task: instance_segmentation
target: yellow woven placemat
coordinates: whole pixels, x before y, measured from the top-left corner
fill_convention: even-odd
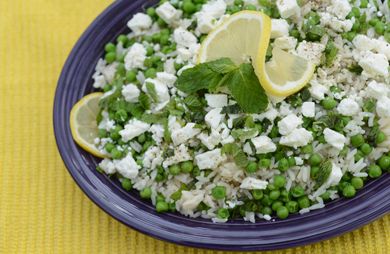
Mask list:
[[[103,212],[86,197],[73,181],[65,168],[57,151],[52,128],[52,112],[53,98],[57,80],[63,64],[69,52],[79,36],[91,21],[109,4],[112,0],[0,0],[0,153],[0,253],[8,254],[19,253],[132,253],[142,254],[165,253],[169,254],[190,253],[223,253],[183,247],[156,240],[130,229],[119,223]],[[277,252],[284,253],[390,253],[390,217],[389,215],[365,227],[337,238],[304,247]]]

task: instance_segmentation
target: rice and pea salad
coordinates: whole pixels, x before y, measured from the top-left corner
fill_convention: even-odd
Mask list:
[[[390,20],[389,1],[361,0],[339,0],[307,1],[285,0],[270,1],[266,0],[166,0],[133,16],[127,24],[132,32],[118,37],[116,42],[105,45],[105,57],[98,62],[93,78],[95,88],[103,90],[98,118],[99,137],[95,141],[95,147],[108,156],[96,168],[100,172],[117,177],[126,191],[138,190],[141,198],[150,200],[158,212],[176,211],[186,216],[207,218],[215,222],[225,222],[230,219],[239,218],[252,222],[259,219],[286,218],[291,214],[307,212],[324,207],[325,203],[340,197],[351,198],[371,179],[378,178],[390,170],[390,68]],[[230,16],[243,10],[260,11],[272,18],[272,29],[266,57],[271,60],[275,48],[302,57],[315,65],[315,71],[308,84],[297,92],[287,97],[276,97],[268,94],[260,87],[256,90],[251,90],[253,82],[258,82],[250,65],[251,59],[238,68],[227,57],[208,63],[199,64],[197,58],[201,45],[208,33]],[[231,86],[220,85],[228,79]]]

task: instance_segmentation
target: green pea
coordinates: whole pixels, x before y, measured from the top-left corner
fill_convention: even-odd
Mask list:
[[[154,52],[154,50],[152,46],[148,46],[147,48],[146,46],[146,56],[151,56]]]
[[[107,143],[104,148],[105,148],[105,149],[108,153],[112,153],[111,152],[115,147],[115,145],[111,143]]]
[[[279,136],[279,130],[277,126],[275,126],[277,125],[273,126],[270,133],[269,132],[269,137],[271,138],[275,138]]]
[[[147,69],[144,74],[146,78],[154,78],[156,77],[156,73],[157,73],[156,69],[152,68],[148,69]]]
[[[192,173],[191,173],[193,177],[196,177],[200,175],[200,171],[199,167],[195,166],[193,170],[192,169]]]
[[[191,162],[193,161],[184,161],[186,162],[182,162],[181,165],[181,171],[184,173],[191,173],[194,167],[193,163]]]
[[[150,199],[152,194],[152,191],[150,187],[148,187],[144,188],[141,192],[140,190],[140,197],[143,199]]]
[[[278,163],[278,169],[283,172],[287,171],[287,170],[289,167],[289,163],[287,158],[283,158],[279,160]]]
[[[108,52],[107,54],[106,52],[105,59],[108,64],[109,64],[113,63],[116,59],[116,53],[114,52]]]
[[[264,159],[260,159],[259,163],[259,167],[262,168],[269,168],[271,165],[271,160],[266,158],[262,158]]]
[[[311,154],[313,151],[313,147],[310,143],[309,145],[307,145],[301,148],[301,152],[305,154]]]
[[[98,134],[99,138],[103,138],[107,137],[107,131],[104,129],[99,129]]]
[[[386,139],[386,134],[384,132],[380,131],[381,132],[378,132],[377,136],[376,134],[375,143],[378,144],[383,143]]]
[[[347,198],[351,198],[355,196],[356,194],[356,190],[352,185],[348,185],[344,187],[342,191],[343,196]]]
[[[376,33],[380,35],[383,35],[385,31],[385,27],[384,23],[380,22],[377,22],[374,27]]]
[[[312,179],[317,179],[319,171],[319,167],[317,166],[312,166],[310,170],[310,175]]]
[[[388,156],[383,155],[383,156],[380,157],[378,161],[379,166],[382,170],[386,170],[390,168],[390,157]]]
[[[294,213],[298,212],[299,208],[299,206],[298,202],[294,201],[288,201],[285,205],[289,212],[290,213]]]
[[[160,44],[163,45],[167,45],[171,42],[169,41],[170,39],[169,35],[162,35],[160,38]]]
[[[128,41],[129,40],[128,37],[126,35],[119,35],[117,39],[118,44],[120,41],[124,46]]]
[[[224,199],[226,195],[226,187],[224,186],[216,186],[212,189],[211,193],[213,197],[214,198],[218,200],[219,199]]]
[[[124,178],[121,183],[122,188],[126,190],[126,191],[130,191],[132,188],[132,183],[130,179]]]
[[[136,71],[132,70],[128,71],[126,73],[126,81],[129,82],[134,82],[136,79],[136,75],[137,75]]]
[[[301,197],[305,195],[305,191],[304,191],[303,187],[299,186],[295,186],[291,188],[290,191],[292,196],[296,198]]]
[[[287,208],[284,206],[280,206],[279,208],[278,206],[277,212],[276,210],[277,216],[280,219],[285,219],[289,216],[289,212],[288,208]]]
[[[148,15],[153,18],[157,16],[155,8],[151,7],[149,7],[146,11],[147,15]]]
[[[325,201],[331,200],[330,199],[331,193],[329,191],[325,191],[325,193],[323,193],[320,197]]]
[[[261,204],[265,206],[270,206],[272,204],[272,200],[270,199],[268,194],[264,194],[262,199],[261,200]]]
[[[321,101],[321,105],[322,105],[324,109],[329,110],[334,109],[337,105],[337,101],[332,98],[328,97],[326,98],[325,99]]]
[[[300,34],[299,30],[295,29],[291,29],[293,30],[290,30],[290,35],[295,38],[298,39],[300,38]]]
[[[275,175],[273,179],[274,182],[273,182],[276,188],[281,188],[285,186],[286,182],[286,178],[284,176],[280,175]]]
[[[311,155],[309,159],[309,164],[312,166],[318,166],[322,161],[322,156],[320,154],[316,153],[315,153]]]
[[[357,162],[361,160],[363,157],[364,159],[364,153],[362,151],[358,150],[354,156],[355,163],[356,162]]]
[[[254,173],[258,170],[258,166],[256,162],[251,162],[247,165],[246,170],[248,173]]]
[[[167,202],[163,201],[158,201],[156,204],[156,211],[160,213],[167,212],[169,210],[169,206]]]
[[[175,175],[181,174],[180,173],[181,169],[180,168],[178,165],[173,165],[169,167],[169,170],[170,174]]]
[[[288,157],[289,166],[292,167],[296,165],[296,161],[294,157]]]
[[[351,180],[351,185],[356,189],[361,189],[363,187],[364,183],[362,179],[362,178],[357,177],[353,177]]]
[[[167,26],[166,22],[164,20],[160,18],[157,19],[157,24],[158,24],[160,28],[165,27]]]
[[[230,215],[229,212],[229,210],[225,208],[219,208],[217,211],[217,217],[221,219],[228,219]]]
[[[302,209],[304,208],[308,208],[310,205],[310,201],[308,197],[306,196],[302,196],[304,197],[300,197],[298,200],[299,207]]]
[[[182,8],[185,13],[191,14],[195,12],[196,11],[196,7],[194,3],[193,2],[189,0],[185,0],[183,3],[183,4]]]
[[[377,165],[375,164],[373,164],[369,166],[368,171],[368,175],[372,178],[377,178],[381,176],[382,175],[382,171],[380,167]]]
[[[369,24],[370,25],[374,27],[375,27],[378,22],[379,22],[381,21],[377,18],[374,18],[372,19],[368,22]]]
[[[360,11],[358,7],[352,7],[352,10],[351,11],[355,17],[360,17]]]
[[[269,198],[272,200],[277,200],[280,196],[280,191],[278,190],[272,190],[269,194]]]
[[[112,159],[119,159],[123,157],[123,152],[117,149],[118,148],[113,148],[111,151],[111,155]]]
[[[268,206],[266,206],[262,208],[261,213],[264,215],[271,215],[272,213],[272,208]]]
[[[243,8],[246,10],[256,11],[257,9],[257,7],[253,5],[249,4],[250,5],[247,5]]]
[[[107,53],[110,52],[116,52],[116,47],[113,43],[109,43],[105,45],[105,50]]]
[[[361,152],[365,155],[369,155],[371,153],[373,149],[369,144],[365,143],[360,147]]]
[[[351,142],[352,146],[357,147],[359,147],[364,144],[365,141],[363,136],[362,134],[359,134],[352,136],[350,140],[351,140]]]
[[[263,194],[264,195],[262,190],[254,189],[256,190],[252,190],[252,195],[255,200],[259,200],[263,198]]]
[[[143,144],[146,140],[146,135],[144,134],[140,134],[142,135],[139,135],[137,139],[140,144]]]
[[[357,20],[356,19],[352,27],[352,31],[356,31],[355,32],[359,31],[360,27],[360,22]]]
[[[368,4],[368,0],[361,0],[360,3],[360,8],[367,8]]]

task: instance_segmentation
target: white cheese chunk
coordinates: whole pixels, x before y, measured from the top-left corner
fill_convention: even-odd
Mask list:
[[[282,36],[284,37],[279,37],[275,39],[274,43],[274,47],[278,47],[278,48],[286,50],[295,49],[297,45],[297,39],[293,37],[289,36]]]
[[[296,148],[299,147],[304,146],[310,143],[313,139],[312,133],[303,128],[294,129],[291,133],[286,136],[281,137],[279,144],[283,145]]]
[[[313,118],[315,115],[315,103],[313,102],[304,102],[301,107],[301,111],[303,116]]]
[[[172,141],[175,145],[179,145],[185,143],[185,142],[199,134],[201,131],[200,129],[196,128],[195,127],[195,123],[187,123],[184,127],[176,130],[173,130],[171,133],[171,137]]]
[[[272,22],[271,33],[271,38],[276,38],[286,36],[290,35],[289,34],[289,26],[286,20],[282,19],[272,19],[271,22]]]
[[[205,120],[206,124],[212,128],[212,129],[216,129],[218,127],[224,116],[224,114],[221,114],[222,110],[222,108],[217,108],[210,110],[205,116]]]
[[[216,19],[212,16],[206,13],[200,12],[198,16],[197,14],[197,29],[200,33],[205,34],[209,33],[215,26],[216,24]]]
[[[197,136],[202,143],[204,145],[210,150],[214,149],[222,140],[222,137],[220,133],[214,129],[213,128],[209,136],[205,133],[201,133]]]
[[[126,124],[123,130],[119,131],[119,133],[121,136],[123,141],[126,142],[127,142],[149,130],[150,126],[150,125],[146,123],[133,118]]]
[[[338,132],[335,131],[328,128],[325,128],[324,132],[323,130],[325,140],[326,142],[339,150],[342,150],[346,142],[346,137]]]
[[[99,163],[99,167],[107,174],[114,174],[116,171],[115,165],[113,161],[109,159],[106,158]]]
[[[324,184],[326,188],[333,186],[336,186],[340,182],[343,175],[342,171],[340,167],[333,163],[332,164],[332,170],[327,180]]]
[[[263,180],[257,179],[253,177],[246,177],[246,178],[242,180],[242,182],[240,186],[241,189],[254,190],[258,189],[259,190],[266,189],[268,184],[268,182]]]
[[[325,45],[319,43],[302,41],[298,46],[297,49],[297,55],[304,58],[312,63],[316,65],[319,65],[321,61],[322,53],[323,53],[325,49]]]
[[[367,50],[371,50],[375,47],[374,40],[365,35],[359,34],[355,36],[352,42],[355,47],[359,50],[363,51]]]
[[[133,17],[127,24],[127,26],[136,34],[134,35],[139,35],[143,32],[147,30],[151,27],[152,23],[152,21],[151,17],[143,13],[137,13],[137,14],[133,16]]]
[[[354,100],[350,98],[346,98],[342,100],[341,101],[337,107],[337,111],[341,114],[345,116],[351,116],[355,115],[360,111],[360,107],[358,103]]]
[[[376,110],[377,114],[381,117],[383,118],[387,118],[390,117],[390,100],[387,96],[383,96],[377,101]]]
[[[120,160],[115,160],[115,166],[117,170],[120,174],[126,178],[133,179],[135,179],[137,176],[139,172],[140,167],[133,158],[130,152],[129,154],[128,152],[127,156]]]
[[[281,17],[285,19],[295,15],[295,16],[299,14],[300,12],[300,8],[296,0],[277,0],[276,3],[278,9],[281,16]]]
[[[272,152],[275,152],[277,147],[276,146],[271,139],[267,136],[260,136],[258,137],[252,138],[251,141],[254,146],[256,150],[256,154],[264,154]]]
[[[313,98],[318,99],[316,100],[321,100],[325,98],[325,93],[329,92],[328,91],[328,88],[322,85],[317,82],[312,82],[310,87],[309,90]]]
[[[278,122],[279,133],[283,135],[286,135],[290,133],[300,125],[303,123],[302,119],[298,117],[294,114],[289,114]]]
[[[205,94],[205,98],[209,107],[216,108],[220,108],[224,107],[228,105],[228,99],[226,94]]]
[[[215,1],[210,1],[203,5],[201,11],[203,13],[211,16],[214,18],[218,19],[224,15],[226,11],[227,6],[224,0],[213,0]]]
[[[369,76],[370,77],[375,77],[380,76],[387,77],[389,74],[389,63],[385,55],[373,53],[369,51],[363,51],[359,61],[359,65],[363,68],[365,74]]]
[[[128,52],[125,57],[125,66],[126,70],[128,70],[140,68],[140,69],[144,68],[144,62],[146,58],[146,53],[147,53],[145,48],[142,44],[138,43],[134,43],[130,48]]]
[[[136,85],[132,84],[128,84],[128,85],[123,86],[122,90],[122,94],[127,102],[133,103],[137,103],[138,102],[138,98],[140,94],[140,91]]]
[[[221,153],[221,149],[215,149],[210,151],[196,155],[195,158],[195,163],[201,170],[206,169],[214,169],[218,167],[222,162],[226,160],[226,156]]]
[[[387,96],[388,95],[390,91],[389,87],[388,87],[383,83],[378,82],[374,80],[372,80],[367,86],[366,93],[367,91],[368,96],[373,97],[371,98],[379,99],[383,96]]]
[[[174,40],[177,44],[179,46],[186,47],[188,48],[194,44],[197,44],[197,39],[195,35],[188,31],[180,27],[176,29],[175,29],[173,34]]]
[[[341,19],[345,19],[348,14],[349,14],[352,8],[348,0],[332,0],[331,3],[331,4],[327,9],[330,13],[334,14],[337,18]]]
[[[156,8],[156,12],[159,17],[164,20],[167,24],[171,24],[180,19],[182,12],[173,7],[168,0],[164,3]]]
[[[203,201],[205,193],[205,191],[201,190],[192,190],[190,191],[183,191],[182,190],[180,199],[176,201],[176,207],[179,211],[185,215],[190,215],[194,213],[199,204]]]

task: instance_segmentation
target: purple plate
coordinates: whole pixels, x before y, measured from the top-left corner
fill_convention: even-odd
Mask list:
[[[222,224],[215,224],[205,219],[191,219],[175,213],[160,214],[156,213],[151,203],[141,200],[136,192],[125,192],[116,181],[96,172],[95,167],[99,160],[84,151],[76,145],[72,138],[69,123],[69,116],[72,106],[85,95],[93,91],[91,77],[98,59],[103,55],[104,45],[123,32],[128,32],[126,24],[133,14],[142,10],[145,4],[152,5],[155,1],[131,0],[117,0],[96,19],[82,36],[72,51],[63,69],[56,92],[54,104],[54,130],[59,151],[65,164],[75,181],[91,200],[113,217],[125,224],[137,230],[154,237],[179,244],[196,247],[226,250],[262,250],[279,249],[297,246],[315,242],[339,235],[357,228],[374,220],[390,211],[390,174],[386,173],[381,178],[370,182],[352,199],[342,199],[329,203],[325,208],[302,215],[294,215],[285,220],[277,220],[273,222],[261,221],[254,224],[238,220]]]

